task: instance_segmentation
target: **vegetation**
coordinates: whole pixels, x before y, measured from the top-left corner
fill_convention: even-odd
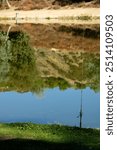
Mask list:
[[[69,17],[60,17],[57,19],[66,20],[75,20],[86,21],[99,20],[100,18],[101,17],[93,16],[69,16],[71,17],[67,16]],[[48,19],[47,17],[46,19]]]
[[[22,92],[21,87],[23,90],[24,85],[28,87],[29,85],[33,83],[33,77],[35,73],[36,75],[35,62],[34,51],[33,51],[28,42],[29,41],[29,37],[27,35],[20,32],[11,32],[9,33],[9,37],[7,41],[6,40],[7,35],[3,32],[2,34],[1,32],[0,43],[0,82],[3,86],[3,83],[11,88],[14,87],[18,90],[21,90]]]
[[[45,81],[46,87],[47,85],[49,89],[50,88],[58,87],[62,90],[64,90],[70,87],[71,87],[69,83],[65,80],[59,77],[57,78],[53,77],[52,77],[45,79]]]
[[[57,3],[62,6],[67,5],[73,4],[74,3],[87,2],[94,1],[92,0],[56,0],[52,3]]]
[[[48,149],[49,150],[55,150],[53,149],[61,150],[59,149],[66,150],[72,150],[70,149],[77,150],[85,150],[83,149],[90,150],[99,150],[99,142],[100,144],[99,137],[99,130],[93,129],[83,129],[76,127],[72,127],[57,125],[44,125],[28,123],[12,123],[10,124],[0,124],[0,149],[7,149],[12,150],[16,149],[29,150],[38,150],[36,149],[44,150]]]
[[[100,27],[97,27],[97,29],[86,28],[82,28],[82,27],[77,28],[73,26],[67,26],[64,25],[60,26],[58,30],[60,31],[58,32],[63,32],[72,33],[73,36],[80,36],[86,38],[92,38],[93,39],[100,38]],[[86,18],[83,19],[87,19],[87,18],[87,16],[83,16],[81,17],[86,17]]]
[[[50,8],[55,9],[59,9],[60,7],[67,6],[71,7],[71,6],[75,7],[79,7],[81,3],[82,4],[83,3],[85,7],[85,3],[90,2],[92,3],[88,5],[90,6],[88,7],[94,7],[98,5],[99,5],[100,1],[101,0],[40,0],[42,1],[36,0],[0,0],[0,7],[4,9],[5,8],[10,8],[14,7],[15,8],[16,6],[16,9],[24,10],[37,9]]]

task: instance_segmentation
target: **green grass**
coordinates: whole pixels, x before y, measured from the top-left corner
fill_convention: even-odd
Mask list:
[[[93,129],[81,129],[77,127],[71,127],[59,125],[44,125],[28,123],[13,123],[9,124],[0,124],[0,149],[8,149],[6,148],[13,149],[11,150],[18,148],[16,149],[36,150],[34,149],[47,150],[54,150],[54,149],[58,150],[62,149],[67,150],[92,150],[99,150],[99,142],[100,144],[99,137],[99,130]]]

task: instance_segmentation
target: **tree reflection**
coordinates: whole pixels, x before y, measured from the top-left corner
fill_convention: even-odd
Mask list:
[[[10,31],[11,27],[10,26],[7,32],[0,32],[0,88],[6,90],[14,90],[20,92],[26,92],[30,91],[37,94],[42,93],[45,88],[53,88],[58,87],[62,90],[64,90],[68,88],[81,89],[85,89],[83,88],[89,87],[95,91],[99,91],[99,87],[100,63],[99,54],[97,53],[75,51],[69,52],[70,51],[63,52],[65,51],[56,52],[46,49],[36,49],[32,47],[29,40],[30,40],[29,36],[25,33],[20,31]]]

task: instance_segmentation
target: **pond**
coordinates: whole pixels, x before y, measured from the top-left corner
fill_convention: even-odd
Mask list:
[[[99,90],[100,72],[100,64],[99,41],[99,26],[96,25],[92,26],[77,26],[79,25],[72,26],[65,26],[54,24],[55,25],[29,24],[22,24],[14,26],[4,25],[0,25],[0,122],[30,122],[44,124],[58,124],[72,126],[77,126],[89,128],[100,128],[100,94]]]
[[[44,124],[48,123],[53,124],[51,123],[61,124],[73,126],[79,126],[80,120],[80,118],[78,118],[80,111],[81,101],[81,91],[79,90],[68,89],[64,91],[60,91],[57,87],[53,89],[46,89],[44,93],[44,95],[39,98],[38,98],[33,94],[29,92],[27,93],[19,94],[21,93],[11,92],[6,92],[0,93],[0,121],[3,122],[25,122],[44,123]],[[100,116],[99,107],[99,93],[96,93],[89,88],[86,88],[86,89],[82,91],[83,92],[82,103],[82,109],[83,113],[82,120],[82,126],[85,127],[99,128],[99,114]]]

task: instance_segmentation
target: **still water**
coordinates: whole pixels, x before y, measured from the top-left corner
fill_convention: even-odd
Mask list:
[[[80,111],[81,99],[81,91],[79,90],[68,89],[65,91],[61,91],[57,88],[53,88],[55,89],[49,89],[45,90],[44,95],[43,95],[39,98],[30,92],[21,94],[14,92],[9,92],[1,93],[0,96],[0,121],[3,122],[23,122],[46,123],[55,123],[73,126],[79,126],[79,118],[78,118]],[[83,101],[82,109],[83,113],[82,122],[82,126],[85,127],[99,128],[99,114],[100,116],[99,107],[100,107],[99,100],[99,93],[96,93],[89,89],[91,88],[86,88],[86,89],[82,91],[83,93],[82,101]]]
[[[18,25],[14,27],[0,25],[0,61],[0,122],[28,122],[48,124],[60,124],[72,126],[80,126],[81,122],[82,127],[99,128],[100,126],[100,106],[99,79],[100,70],[99,41],[99,27],[95,26],[90,28],[78,26],[63,26],[55,25],[51,26],[45,25],[23,24],[25,25]]]

